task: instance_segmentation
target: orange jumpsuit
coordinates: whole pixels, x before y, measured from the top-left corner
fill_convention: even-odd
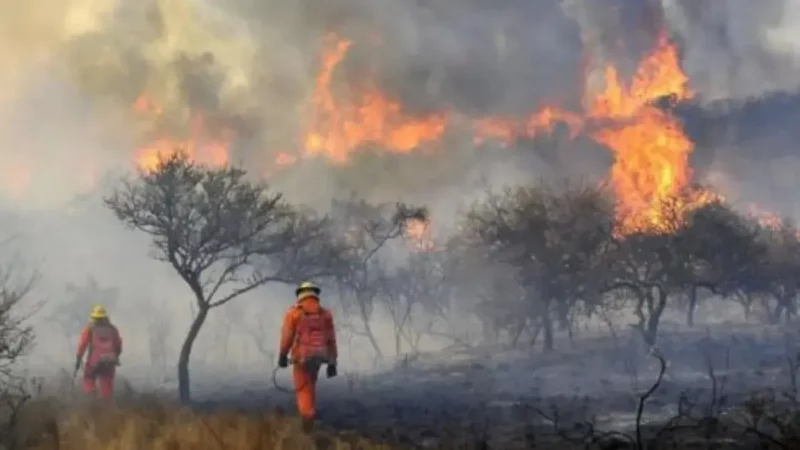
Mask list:
[[[325,341],[327,354],[326,356],[329,364],[335,364],[338,353],[332,314],[326,309],[321,307],[318,297],[311,295],[300,299],[287,312],[282,323],[280,350],[280,355],[288,355],[291,349],[291,356],[293,375],[293,379],[296,395],[296,402],[299,414],[305,419],[314,419],[316,415],[316,385],[320,365],[304,365],[301,357],[304,353],[303,345],[298,336],[298,325],[305,313],[320,315],[324,326]]]
[[[116,367],[112,365],[97,364],[108,357],[118,358],[122,350],[122,339],[117,329],[106,320],[88,325],[81,331],[76,357],[80,360],[88,350],[88,356],[84,368],[82,385],[85,394],[94,394],[96,381],[99,389],[99,397],[106,400],[111,398],[113,392]],[[100,327],[105,328],[100,331]]]

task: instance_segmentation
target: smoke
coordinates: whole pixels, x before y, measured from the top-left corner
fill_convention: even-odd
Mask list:
[[[735,123],[745,100],[759,102],[779,91],[796,91],[798,5],[791,1],[601,0],[526,1],[424,0],[413,2],[390,0],[267,1],[249,0],[74,0],[57,2],[0,0],[0,186],[7,210],[23,215],[20,226],[37,261],[41,260],[46,282],[43,295],[61,302],[63,284],[95,272],[105,285],[120,286],[130,311],[148,302],[157,303],[181,331],[190,312],[185,290],[162,266],[147,259],[145,239],[121,229],[99,204],[105,181],[134,166],[136,150],[164,137],[191,138],[200,117],[207,137],[229,141],[230,160],[266,177],[293,200],[324,208],[334,194],[354,190],[372,200],[408,200],[431,204],[435,225],[449,226],[459,205],[490,187],[544,176],[590,178],[606,176],[610,154],[587,139],[568,140],[564,131],[504,148],[493,143],[475,146],[468,119],[490,116],[525,116],[550,103],[580,111],[583,90],[596,88],[601,67],[611,61],[629,76],[663,27],[680,43],[684,67],[698,96],[697,108],[704,110],[727,100],[724,123]],[[327,36],[331,32],[354,43],[331,81],[337,98],[358,101],[361,87],[372,83],[413,117],[446,110],[452,117],[445,135],[410,154],[393,154],[368,143],[354,150],[349,165],[337,166],[319,156],[276,171],[274,162],[280,153],[301,155],[309,122],[311,98]],[[743,157],[779,144],[775,137],[733,144],[728,131],[704,138],[699,153],[715,149],[708,165],[709,179],[732,192],[765,189],[755,167],[744,170]],[[146,334],[143,320],[132,315],[121,326]],[[277,301],[267,305],[273,318],[284,305]],[[794,129],[780,129],[783,142],[791,141]],[[81,193],[89,195],[77,207],[73,200]],[[775,170],[792,166],[785,159]],[[280,290],[274,298],[289,298]],[[780,189],[797,187],[792,181]]]
[[[80,0],[53,5],[3,3],[3,18],[0,106],[7,156],[18,173],[4,177],[8,194],[17,196],[37,190],[32,173],[40,173],[46,159],[60,167],[66,153],[79,162],[68,166],[71,173],[85,172],[79,184],[59,179],[58,187],[34,196],[42,201],[50,194],[63,203],[65,195],[86,189],[112,167],[130,168],[134,149],[163,136],[182,138],[191,135],[193,119],[200,114],[211,135],[233,131],[232,160],[266,172],[280,152],[302,153],[302,136],[308,124],[310,96],[323,49],[323,36],[332,31],[355,43],[334,79],[336,95],[357,97],[359,85],[374,83],[390,98],[399,100],[409,116],[444,110],[468,117],[529,114],[547,103],[578,108],[582,90],[596,82],[602,66],[611,61],[629,74],[663,27],[681,43],[684,66],[702,102],[759,97],[780,90],[794,90],[797,48],[793,36],[798,9],[792,2],[772,2],[757,6],[746,0],[720,3],[673,0],[624,2],[572,0],[557,2],[461,2],[432,0],[412,5],[390,1],[338,0],[324,3],[226,2]],[[451,159],[476,160],[463,139],[435,143],[449,151]],[[132,105],[143,96],[159,111],[159,115],[135,115]],[[436,188],[446,189],[465,173],[461,170],[421,179],[441,178]],[[34,128],[47,128],[55,143],[36,144],[28,139]],[[521,145],[539,166],[548,166],[532,144]],[[318,177],[338,185],[329,168],[315,171]],[[49,109],[55,117],[24,117],[26,109],[36,116]],[[418,182],[412,178],[395,186],[400,190]],[[602,155],[593,171],[604,172]],[[579,156],[598,152],[593,147]]]
[[[795,91],[799,87],[794,75],[798,66],[796,36],[796,25],[798,18],[798,7],[794,1],[774,1],[756,4],[752,2],[737,0],[722,3],[716,2],[697,2],[685,0],[662,0],[665,16],[670,26],[680,35],[684,53],[684,65],[694,85],[706,100],[734,99],[739,100],[761,96],[777,91]]]
[[[792,125],[799,112],[797,70],[800,62],[796,37],[800,10],[794,1],[776,1],[757,3],[736,0],[727,2],[697,2],[686,0],[662,0],[664,16],[670,28],[679,38],[683,56],[683,66],[698,94],[696,106],[706,110],[687,115],[687,124],[698,147],[696,151],[702,176],[707,173],[707,180],[732,200],[744,204],[758,204],[762,208],[797,218],[798,208],[792,192],[800,187],[790,170],[799,163],[795,153],[786,150],[793,148],[797,134]]]

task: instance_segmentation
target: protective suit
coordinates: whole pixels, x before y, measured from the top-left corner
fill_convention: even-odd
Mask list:
[[[110,321],[105,308],[95,305],[90,316],[90,322],[81,332],[77,351],[75,367],[76,372],[80,368],[84,355],[87,355],[83,373],[83,389],[86,394],[93,395],[97,385],[100,399],[109,400],[113,394],[114,383],[116,368],[119,364],[119,357],[122,351],[122,339],[118,330]]]
[[[316,385],[319,370],[323,364],[327,364],[327,377],[331,378],[337,375],[337,359],[338,353],[332,314],[326,309],[320,306],[320,288],[309,282],[304,282],[296,290],[296,302],[287,312],[283,320],[281,335],[279,367],[288,367],[290,352],[293,374],[293,380],[298,411],[302,418],[309,421],[316,417]]]

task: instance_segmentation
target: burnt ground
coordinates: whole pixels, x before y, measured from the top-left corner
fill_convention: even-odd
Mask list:
[[[549,420],[556,414],[563,426],[580,435],[581,427],[571,427],[574,422],[592,421],[603,430],[632,431],[639,396],[650,387],[658,374],[659,361],[648,354],[637,335],[631,333],[617,339],[602,337],[583,339],[573,344],[558,342],[563,348],[553,353],[477,349],[467,352],[421,356],[413,361],[404,361],[392,370],[370,374],[341,373],[337,379],[321,381],[319,390],[320,422],[328,427],[358,431],[371,436],[399,441],[421,447],[436,448],[442,442],[453,442],[454,435],[473,443],[486,439],[490,448],[530,448],[531,433],[541,436],[552,434],[553,428]],[[732,416],[745,401],[770,388],[791,392],[790,358],[796,357],[796,336],[775,328],[735,328],[729,325],[709,329],[665,331],[661,334],[658,351],[669,363],[660,386],[647,401],[643,417],[644,428],[657,428],[676,413],[682,395],[694,405],[694,414],[698,419],[712,410],[724,417]],[[276,408],[294,411],[292,396],[271,387],[209,396],[202,401],[202,407],[262,410]],[[290,387],[288,372],[277,376],[280,386]]]

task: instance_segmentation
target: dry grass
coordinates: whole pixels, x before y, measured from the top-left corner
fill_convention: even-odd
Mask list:
[[[155,400],[141,399],[118,406],[90,404],[66,406],[63,402],[43,399],[31,402],[21,414],[21,419],[8,448],[32,450],[263,450],[291,450],[320,449],[343,450],[396,450],[397,446],[371,442],[364,438],[346,433],[332,433],[325,430],[315,430],[310,433],[303,432],[299,419],[275,413],[258,415],[235,412],[224,412],[205,414],[187,410]]]

